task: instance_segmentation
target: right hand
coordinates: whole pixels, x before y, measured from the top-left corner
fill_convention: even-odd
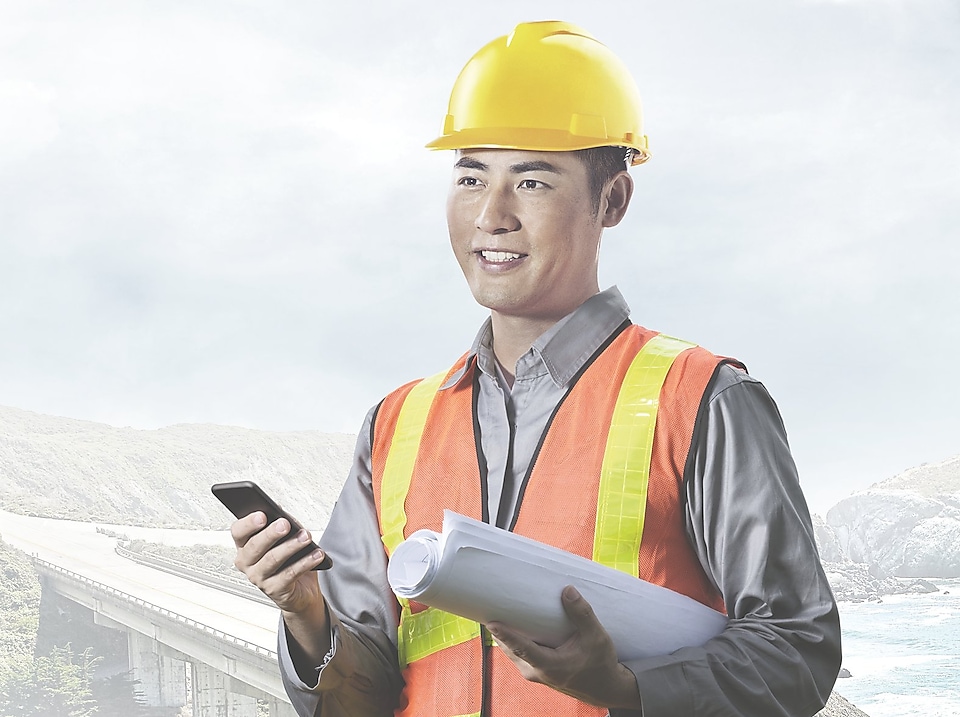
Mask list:
[[[284,541],[292,526],[282,517],[267,527],[264,513],[257,511],[233,523],[231,527],[231,534],[237,549],[234,564],[248,579],[274,602],[285,614],[304,615],[324,608],[324,599],[319,587],[316,574],[311,569],[320,563],[324,556],[322,551],[316,551],[285,568],[280,568],[291,556],[300,551],[311,538],[309,531],[303,530],[291,540]]]

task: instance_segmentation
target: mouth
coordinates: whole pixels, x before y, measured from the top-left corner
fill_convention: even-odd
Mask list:
[[[507,265],[525,258],[528,255],[515,252],[482,249],[475,252],[483,262],[494,265]]]

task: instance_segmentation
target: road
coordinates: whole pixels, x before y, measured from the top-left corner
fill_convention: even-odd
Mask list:
[[[280,612],[274,607],[229,594],[131,561],[115,554],[116,539],[97,532],[97,524],[45,518],[27,517],[0,510],[0,537],[5,542],[27,553],[206,625],[272,651],[276,651],[276,630]],[[232,545],[227,531],[193,531],[133,528],[122,526],[101,526],[136,538],[179,545],[196,543]]]

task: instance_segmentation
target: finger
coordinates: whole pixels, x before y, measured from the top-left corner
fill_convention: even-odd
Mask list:
[[[268,577],[257,587],[281,609],[286,613],[301,615],[312,614],[322,614],[326,620],[325,599],[320,588],[316,573],[301,565],[302,560],[277,574]],[[329,636],[329,630],[324,631]]]
[[[264,513],[260,511],[256,511],[232,523],[230,531],[236,547],[240,548],[244,546],[250,537],[261,530],[266,526],[266,517]]]
[[[257,550],[262,550],[262,554],[258,561],[262,563],[267,575],[277,572],[291,559],[311,542],[311,534],[304,529],[298,530],[295,534],[291,534],[292,527],[286,520],[280,519],[267,527],[262,533],[251,538],[248,544],[255,545]]]
[[[526,637],[507,628],[499,623],[492,623],[486,626],[498,645],[515,664],[523,663],[528,666],[536,666],[542,663],[544,659],[544,649],[539,645]]]
[[[319,560],[318,556],[322,551],[316,551],[288,564],[285,560],[274,568],[265,565],[271,556],[264,559],[264,577],[262,581],[264,591],[270,590],[283,591],[291,588],[299,580],[306,575],[313,576],[309,579],[316,583],[316,573],[313,569]]]
[[[602,626],[596,616],[591,605],[579,592],[573,585],[567,585],[561,593],[561,602],[566,613],[579,631],[584,632]]]
[[[309,546],[312,539],[311,534],[304,529],[300,529],[294,536],[285,536],[266,554],[264,562],[269,565],[272,563],[275,569],[271,572],[279,573],[288,561]],[[294,572],[302,572],[310,569],[320,562],[323,557],[322,551],[315,550],[301,557],[287,567],[294,568]],[[300,566],[304,566],[302,571]]]
[[[273,574],[284,560],[277,562],[276,554],[265,560],[264,559],[277,544],[285,540],[290,530],[290,524],[286,519],[280,518],[267,526],[247,537],[245,543],[238,548],[235,564],[240,570],[252,578],[254,574],[265,576]],[[292,553],[287,553],[284,559],[289,558]],[[249,568],[254,568],[253,573]]]

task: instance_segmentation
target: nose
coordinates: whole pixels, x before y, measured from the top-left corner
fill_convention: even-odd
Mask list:
[[[513,207],[512,196],[506,191],[489,191],[486,195],[479,208],[479,212],[476,218],[476,227],[483,232],[494,235],[507,233],[518,230],[521,225]]]

